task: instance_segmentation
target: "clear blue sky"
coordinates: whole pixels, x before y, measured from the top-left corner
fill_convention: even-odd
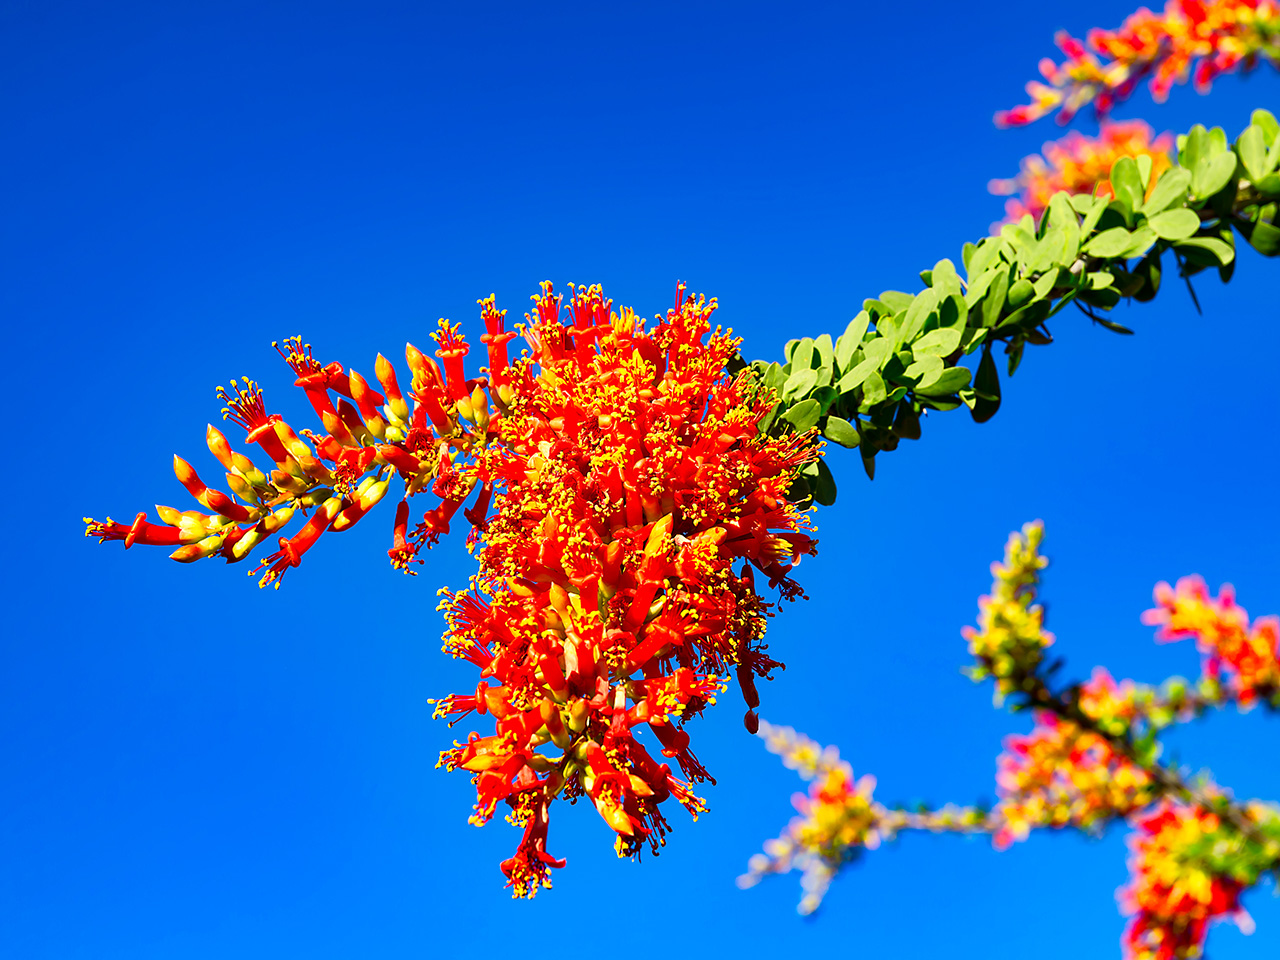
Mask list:
[[[415,581],[386,566],[391,509],[317,549],[278,592],[256,590],[240,567],[174,565],[160,552],[86,542],[79,519],[189,501],[168,470],[175,451],[214,476],[202,429],[219,413],[213,387],[249,372],[273,402],[307,422],[269,341],[302,332],[322,357],[366,370],[443,316],[475,323],[477,298],[493,292],[518,315],[540,280],[594,282],[646,315],[667,307],[678,278],[716,297],[752,356],[775,357],[788,337],[841,330],[866,296],[916,284],[915,273],[983,234],[1002,207],[984,188],[1057,130],[995,131],[990,114],[1016,102],[1056,29],[1118,24],[1126,4],[600,4],[596,5],[7,3],[0,8],[3,311],[11,412],[0,546],[6,615],[0,657],[0,956],[19,958],[419,957],[513,950],[666,951],[717,957],[823,954],[904,958],[1118,957],[1114,890],[1125,878],[1123,837],[1042,836],[1001,855],[983,841],[908,836],[839,879],[815,920],[797,918],[794,877],[739,893],[731,882],[763,840],[784,825],[796,780],[743,731],[733,693],[694,730],[698,753],[720,780],[701,823],[678,820],[666,853],[639,865],[614,859],[607,827],[586,807],[557,811],[552,841],[570,865],[534,904],[509,901],[496,866],[517,840],[505,823],[469,827],[470,784],[432,768],[451,736],[425,702],[475,680],[439,652],[435,587],[463,584],[471,567],[459,540],[438,550]],[[775,620],[771,648],[789,668],[763,690],[765,717],[837,743],[858,772],[875,772],[883,799],[971,802],[989,796],[1001,736],[1028,723],[991,710],[990,692],[963,679],[961,637],[1008,530],[1036,516],[1048,523],[1050,625],[1078,675],[1105,661],[1117,675],[1152,680],[1197,668],[1189,645],[1157,648],[1138,620],[1156,580],[1193,572],[1234,583],[1253,614],[1280,611],[1277,266],[1246,250],[1230,287],[1205,277],[1198,317],[1177,284],[1118,318],[1139,332],[1121,339],[1068,312],[1053,326],[1059,343],[1030,351],[995,420],[979,427],[960,414],[929,417],[923,440],[884,457],[871,484],[852,455],[834,451],[841,501],[819,517],[823,551],[798,571],[812,598]],[[1247,794],[1280,799],[1274,719],[1219,717],[1179,736],[1180,757]],[[1142,94],[1119,112],[1179,131],[1200,119],[1239,131],[1253,106],[1280,107],[1280,80],[1225,78],[1208,99],[1181,88],[1160,108]],[[1211,941],[1215,960],[1280,953],[1280,903],[1263,890],[1247,898],[1260,928],[1250,940],[1225,927]]]

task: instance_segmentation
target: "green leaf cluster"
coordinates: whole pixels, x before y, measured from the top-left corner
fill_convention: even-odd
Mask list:
[[[931,410],[946,411],[965,407],[977,423],[992,418],[1001,404],[1000,374],[994,352],[1001,344],[1007,376],[1016,372],[1026,346],[1052,343],[1048,321],[1073,302],[1091,320],[1116,333],[1133,332],[1105,316],[1123,300],[1150,301],[1161,287],[1165,255],[1171,253],[1180,277],[1188,278],[1213,266],[1225,282],[1234,270],[1236,233],[1266,257],[1280,254],[1280,126],[1271,114],[1261,109],[1233,145],[1221,130],[1197,126],[1178,140],[1178,162],[1153,181],[1150,157],[1121,158],[1110,171],[1115,197],[1056,194],[1038,224],[1029,216],[962,250],[961,269],[947,258],[920,274],[924,287],[915,294],[889,290],[869,300],[834,342],[829,334],[787,342],[784,363],[756,361],[750,365],[777,402],[760,429],[775,434],[816,428],[827,441],[859,450],[868,476],[874,477],[875,455],[921,435],[921,418]],[[835,482],[824,462],[808,466],[792,495],[826,505],[835,501]]]

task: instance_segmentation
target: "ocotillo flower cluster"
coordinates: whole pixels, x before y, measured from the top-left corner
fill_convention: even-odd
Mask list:
[[[470,348],[455,326],[440,320],[435,362],[410,344],[411,391],[403,393],[391,363],[377,357],[378,393],[358,373],[314,360],[310,346],[292,339],[279,348],[323,423],[325,433],[297,432],[267,408],[252,380],[221,391],[226,413],[276,464],[265,474],[210,426],[207,444],[226,469],[231,495],[207,487],[185,461],[174,458],[179,479],[210,513],[159,508],[160,525],[139,516],[131,525],[88,520],[88,534],[104,540],[175,546],[174,560],[219,556],[236,563],[298,512],[312,514],[258,567],[275,587],[322,535],[352,527],[401,480],[390,554],[392,565],[409,573],[422,548],[446,533],[464,503],[480,568],[467,591],[445,593],[445,650],[480,670],[476,690],[438,701],[436,715],[492,714],[495,733],[473,734],[442,754],[441,765],[471,771],[478,794],[473,822],[485,823],[504,800],[525,834],[515,855],[501,866],[517,896],[532,895],[561,863],[546,851],[548,807],[556,797],[588,797],[613,831],[620,856],[660,847],[668,827],[659,807],[671,796],[695,814],[704,808],[689,783],[711,779],[690,748],[685,723],[704,709],[735,674],[747,703],[747,727],[755,730],[756,680],[780,665],[767,655],[763,638],[771,607],[756,591],[756,570],[787,600],[802,595],[789,574],[794,563],[815,549],[806,514],[787,498],[799,470],[821,454],[812,432],[765,437],[758,428],[776,401],[750,371],[727,372],[740,342],[709,323],[717,303],[677,291],[676,305],[650,328],[628,308],[616,313],[598,287],[576,288],[567,307],[546,283],[525,323],[510,332],[492,297],[481,301],[489,366],[470,379],[463,365]],[[425,495],[433,505],[411,531],[409,499]],[[530,350],[512,359],[508,343],[519,334]],[[684,780],[653,754],[678,764]]]
[[[1174,141],[1171,134],[1154,135],[1151,127],[1143,121],[1103,122],[1096,138],[1072,130],[1060,140],[1043,144],[1042,155],[1034,154],[1022,160],[1020,173],[1014,178],[989,181],[989,190],[995,195],[1010,196],[1005,205],[1007,223],[1015,223],[1028,213],[1038,221],[1055,193],[1065,190],[1072,194],[1111,196],[1115,195],[1108,178],[1113,164],[1122,157],[1149,157],[1151,164],[1149,179],[1150,189],[1154,189],[1161,173],[1170,167]]]
[[[509,392],[496,431],[499,442],[487,448],[477,467],[499,490],[479,551],[480,571],[469,591],[445,594],[446,649],[481,668],[477,690],[439,701],[437,714],[492,714],[496,732],[471,735],[441,756],[442,765],[472,772],[478,795],[472,822],[484,824],[504,800],[524,833],[516,854],[502,866],[517,896],[534,894],[560,862],[546,852],[548,809],[553,799],[588,797],[614,833],[620,857],[661,846],[667,826],[660,807],[671,796],[695,815],[704,808],[688,783],[711,779],[691,749],[684,724],[715,699],[729,673],[735,672],[750,709],[758,705],[754,682],[777,666],[761,644],[769,607],[754,590],[753,568],[791,598],[799,593],[787,571],[815,546],[787,492],[798,469],[817,454],[806,436],[761,437],[757,425],[773,404],[746,376],[725,374],[737,343],[709,325],[715,303],[683,297],[651,331],[630,310],[614,315],[597,288],[579,291],[570,304],[570,324],[560,323],[560,301],[546,288],[523,333],[533,349],[504,376]],[[686,780],[677,778],[651,751],[677,763]]]
[[[1129,97],[1143,80],[1149,78],[1152,96],[1162,102],[1175,84],[1192,77],[1197,90],[1206,91],[1217,76],[1237,69],[1250,70],[1263,61],[1280,67],[1280,4],[1275,0],[1168,0],[1162,14],[1143,7],[1127,18],[1118,30],[1090,30],[1086,44],[1062,31],[1054,39],[1066,58],[1060,63],[1045,57],[1038,66],[1046,82],[1032,81],[1025,86],[1032,103],[995,114],[997,126],[1016,126],[1030,123],[1057,109],[1060,123],[1066,123],[1083,107],[1092,103],[1099,116],[1106,116],[1115,104]]]
[[[1204,657],[1204,674],[1196,686],[1174,677],[1158,688],[1114,678],[1100,667],[1088,681],[1055,692],[1047,680],[1053,673],[1042,654],[1054,638],[1044,630],[1043,609],[1034,602],[1045,559],[1038,553],[1043,530],[1037,522],[1010,538],[1003,561],[993,565],[993,591],[979,601],[979,627],[963,631],[977,664],[970,672],[974,679],[994,678],[998,697],[1036,708],[1034,729],[1028,735],[1008,737],[997,765],[998,805],[989,813],[974,807],[892,811],[873,800],[871,776],[855,781],[832,747],[824,750],[793,730],[761,726],[768,748],[814,783],[808,795],[793,800],[802,815],[753,859],[739,885],[750,886],[767,874],[803,869],[801,913],[815,909],[836,873],[857,856],[906,829],[990,833],[998,850],[1026,838],[1032,829],[1072,827],[1097,834],[1109,823],[1127,819],[1133,827],[1130,882],[1120,891],[1121,910],[1132,918],[1122,940],[1125,956],[1134,960],[1173,960],[1201,956],[1210,922],[1230,917],[1247,930],[1252,926],[1239,898],[1266,874],[1280,872],[1280,810],[1261,801],[1239,802],[1206,779],[1190,784],[1178,769],[1160,764],[1159,731],[1231,701],[1245,709],[1259,702],[1280,707],[1276,685],[1276,618],[1249,620],[1228,586],[1212,598],[1200,578],[1184,578],[1174,589],[1163,583],[1154,590],[1158,606],[1144,615],[1144,622],[1160,626],[1159,641],[1194,637]]]

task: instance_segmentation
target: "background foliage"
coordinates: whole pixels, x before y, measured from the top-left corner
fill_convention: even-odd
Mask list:
[[[465,825],[468,785],[431,770],[442,731],[424,700],[457,685],[439,649],[433,583],[461,584],[460,541],[443,547],[413,584],[373,561],[388,531],[368,522],[342,550],[317,554],[278,595],[255,590],[238,572],[86,547],[78,517],[172,497],[163,475],[172,452],[198,454],[217,382],[250,371],[281,404],[299,404],[267,343],[296,332],[351,362],[423,333],[439,314],[470,321],[477,296],[517,304],[539,278],[595,282],[647,314],[667,307],[677,277],[718,297],[752,356],[779,359],[788,338],[842,329],[870,293],[919,287],[916,272],[975,238],[1000,209],[982,190],[1054,131],[992,131],[991,109],[1012,102],[1055,28],[1116,22],[1127,10],[1089,3],[1005,19],[997,9],[938,7],[904,25],[893,12],[817,5],[782,16],[761,6],[455,14],[384,5],[359,15],[317,5],[176,12],[158,6],[12,5],[3,11],[5,124],[21,148],[4,154],[10,192],[3,238],[15,408],[54,420],[4,477],[6,629],[0,678],[0,732],[8,755],[0,793],[0,951],[24,957],[417,954],[428,948],[473,948],[476,930],[555,924],[606,889],[625,911],[658,904],[663,932],[718,956],[754,949],[863,949],[902,956],[1021,956],[1032,941],[1044,956],[1112,955],[1120,926],[1111,893],[1124,879],[1122,841],[1050,837],[997,857],[985,843],[915,837],[837,882],[821,925],[797,921],[789,883],[740,894],[731,883],[749,853],[785,819],[793,780],[726,711],[705,719],[706,755],[721,781],[697,830],[681,825],[667,854],[640,867],[612,860],[589,816],[556,826],[570,866],[545,902],[510,904],[494,870],[507,837]],[[1154,305],[1115,314],[1139,334],[1122,340],[1075,318],[1005,388],[1000,416],[980,427],[959,416],[928,419],[929,445],[903,447],[865,484],[856,452],[831,457],[843,481],[841,510],[820,517],[823,553],[798,571],[813,599],[774,621],[773,649],[792,669],[762,690],[764,716],[799,725],[878,778],[885,799],[972,797],[986,788],[1007,720],[981,704],[955,666],[988,562],[1009,529],[1040,515],[1050,528],[1052,628],[1079,660],[1143,679],[1196,667],[1192,649],[1169,650],[1154,670],[1148,630],[1137,623],[1154,581],[1199,569],[1213,584],[1231,578],[1256,613],[1278,610],[1275,331],[1266,316],[1272,265],[1245,249],[1231,286],[1201,285],[1202,317],[1174,286]],[[1182,756],[1250,795],[1280,796],[1270,719],[1221,717],[1178,735]],[[1142,93],[1117,112],[1180,131],[1197,121],[1242,130],[1253,107],[1280,101],[1275,76],[1221,80],[1207,100],[1181,90],[1157,110]],[[1269,956],[1280,942],[1280,906],[1254,894],[1255,937],[1217,931],[1215,957]]]

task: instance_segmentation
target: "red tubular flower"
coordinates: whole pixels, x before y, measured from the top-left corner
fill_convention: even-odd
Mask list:
[[[378,406],[387,401],[383,396],[372,389],[361,375],[353,370],[349,375],[349,382],[352,396],[356,403],[365,426],[375,438],[381,439],[385,437],[386,422],[377,410]]]
[[[489,363],[489,377],[491,389],[503,393],[508,380],[507,372],[509,363],[507,343],[518,335],[512,331],[505,331],[504,323],[507,310],[496,310],[496,298],[492,295],[478,301],[482,309],[482,318],[487,332],[480,338],[487,348]],[[504,404],[508,398],[502,397]]]
[[[375,366],[375,374],[386,395],[389,411],[393,417],[403,421],[409,419],[409,409],[402,396],[395,373],[394,368],[382,355],[378,353]]]
[[[265,567],[265,572],[259,582],[259,588],[272,584],[278,590],[282,579],[288,569],[299,566],[303,556],[329,527],[341,508],[342,502],[339,498],[329,498],[318,509],[308,522],[291,538],[279,537],[279,549],[261,562],[258,568],[250,572],[251,576]]]
[[[439,322],[439,329],[431,335],[439,346],[435,355],[441,358],[444,368],[446,393],[454,403],[469,398],[470,392],[464,370],[464,359],[470,348],[463,338],[458,335],[458,325],[451,325],[442,318]]]
[[[411,344],[406,344],[406,359],[413,373],[413,392],[418,408],[425,413],[437,431],[442,435],[450,435],[453,431],[453,427],[446,409],[447,399],[439,370],[434,363]],[[421,417],[415,410],[415,420]]]
[[[387,553],[393,567],[411,575],[416,575],[409,565],[413,563],[423,564],[422,560],[417,557],[418,548],[410,544],[407,539],[407,523],[409,515],[409,505],[407,500],[401,500],[397,507],[394,523],[393,534],[393,546]]]
[[[145,512],[139,512],[130,527],[113,521],[109,516],[105,521],[97,521],[90,518],[83,518],[87,526],[86,536],[98,537],[100,543],[110,541],[123,541],[126,550],[134,544],[175,546],[185,542],[180,530],[175,527],[152,524],[147,521]]]
[[[219,514],[237,522],[244,522],[254,518],[256,513],[235,502],[226,494],[206,486],[189,463],[176,455],[173,458],[175,475],[192,496],[204,505]]]
[[[223,409],[223,418],[235,422],[247,431],[246,443],[258,443],[271,459],[282,466],[291,462],[291,457],[275,434],[274,425],[282,420],[278,414],[266,414],[262,392],[254,381],[247,379],[242,389],[234,378],[231,382],[232,394],[220,386],[217,390],[217,395],[226,405]]]

